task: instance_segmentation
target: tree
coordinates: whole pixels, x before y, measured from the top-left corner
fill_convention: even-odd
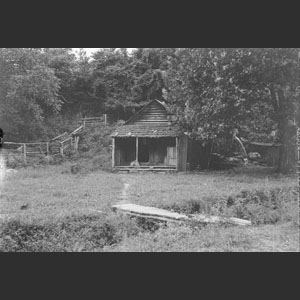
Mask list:
[[[238,128],[241,132],[245,131],[252,132],[259,129],[268,136],[274,128],[278,130],[278,141],[283,144],[280,153],[280,158],[278,164],[278,171],[286,171],[289,167],[287,157],[288,150],[291,146],[291,137],[293,133],[290,123],[295,117],[296,107],[299,99],[296,95],[296,87],[298,78],[297,49],[271,48],[242,48],[228,49],[224,48],[212,49],[183,48],[177,49],[175,57],[169,60],[171,66],[166,77],[167,88],[166,99],[171,105],[172,111],[176,113],[179,124],[195,138],[208,142],[212,139],[229,136],[234,128]],[[259,126],[253,126],[255,121],[259,121]]]
[[[58,94],[60,82],[55,75],[53,70],[47,66],[47,61],[44,53],[42,49],[32,48],[0,48],[1,84],[1,101],[0,112],[2,125],[9,133],[12,138],[25,140],[35,139],[39,137],[43,134],[42,122],[44,117],[44,112],[49,109],[55,113],[59,111],[61,107],[61,102],[58,97]]]
[[[238,125],[241,118],[240,112],[241,112],[240,106],[242,105],[241,96],[242,92],[236,89],[233,83],[225,72],[228,65],[224,61],[224,49],[178,49],[176,53],[176,57],[170,60],[171,67],[167,73],[166,80],[167,86],[166,101],[170,103],[172,112],[176,114],[180,125],[189,132],[191,136],[206,143],[212,139],[228,134]]]
[[[153,99],[163,100],[164,79],[163,74],[166,68],[165,59],[169,53],[176,49],[146,48],[139,48],[129,55],[126,49],[113,49],[102,49],[93,55],[94,83],[95,94],[104,104],[105,109],[108,113],[112,114],[118,119],[127,119],[138,109]]]
[[[296,113],[299,102],[299,96],[296,92],[296,88],[299,83],[299,68],[297,60],[299,49],[287,48],[255,48],[253,49],[247,49],[250,55],[241,57],[241,62],[245,69],[248,68],[248,74],[241,74],[239,82],[239,86],[246,86],[250,94],[256,93],[260,95],[259,102],[269,107],[268,114],[274,123],[278,133],[278,141],[281,145],[277,171],[284,172],[289,170],[293,163],[292,157],[294,154],[296,127]]]

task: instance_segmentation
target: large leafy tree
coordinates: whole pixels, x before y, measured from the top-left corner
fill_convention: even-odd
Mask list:
[[[275,127],[278,133],[278,141],[283,145],[280,149],[280,153],[278,165],[278,171],[286,172],[291,167],[293,160],[289,158],[294,154],[295,136],[296,128],[296,113],[299,108],[299,97],[296,92],[296,88],[299,84],[299,80],[298,49],[288,48],[262,48],[260,49],[250,49],[251,53],[248,57],[242,60],[244,66],[249,68],[247,78],[250,83],[249,86],[251,93],[260,92],[261,98],[257,100],[268,107],[267,113],[275,124]]]
[[[99,102],[99,98],[95,94],[93,86],[93,66],[83,49],[79,49],[77,57],[71,50],[71,48],[49,48],[44,50],[47,55],[48,62],[48,66],[54,70],[56,76],[60,81],[60,87],[58,95],[63,104],[62,107],[62,113],[74,115],[84,113],[90,106],[92,111],[97,113],[99,110],[103,110],[103,108]]]
[[[44,51],[38,48],[0,48],[1,86],[0,113],[2,128],[13,138],[24,141],[35,139],[41,137],[43,130],[42,122],[44,117],[45,112],[50,110],[54,113],[58,112],[61,107],[61,102],[58,95],[60,81],[55,75],[53,70],[47,64],[47,60]]]
[[[270,137],[270,133],[276,129],[278,133],[278,141],[282,144],[278,166],[278,171],[286,171],[289,167],[288,152],[291,147],[294,128],[292,124],[297,106],[296,86],[298,82],[297,49],[271,48],[240,48],[230,49],[224,48],[212,49],[208,48],[202,49],[190,49],[177,49],[176,56],[169,60],[170,67],[166,79],[167,87],[166,99],[171,105],[172,111],[176,113],[179,122],[192,136],[205,142],[213,139],[231,135],[236,128],[245,133],[251,133],[254,138],[261,134]]]
[[[172,112],[176,113],[179,124],[185,129],[195,138],[205,142],[228,133],[239,124],[242,117],[241,115],[243,99],[243,91],[237,89],[228,72],[230,65],[225,63],[225,49],[212,49],[208,48],[202,49],[189,49],[177,49],[176,56],[169,60],[170,67],[166,77],[167,88],[166,99],[170,104]]]
[[[113,114],[118,118],[121,118],[127,115],[131,110],[133,100],[131,92],[132,82],[132,78],[129,66],[131,60],[126,51],[121,49],[109,48],[111,49],[101,49],[93,55],[93,66],[94,70],[93,75],[93,82],[94,94],[99,100],[99,101],[108,113]]]
[[[95,94],[104,105],[106,111],[118,118],[128,119],[136,110],[144,105],[148,102],[153,99],[163,100],[163,92],[164,84],[163,73],[167,67],[165,59],[169,52],[175,51],[175,49],[147,48],[139,48],[129,55],[126,49],[102,49],[93,55],[94,74],[94,86]]]

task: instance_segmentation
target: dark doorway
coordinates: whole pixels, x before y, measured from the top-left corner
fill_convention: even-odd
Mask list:
[[[140,138],[139,140],[138,161],[141,163],[148,163],[149,161],[149,147],[148,140],[145,138]]]

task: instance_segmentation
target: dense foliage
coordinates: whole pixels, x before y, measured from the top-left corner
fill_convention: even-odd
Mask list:
[[[129,54],[126,48],[103,48],[96,52],[90,59],[82,48],[77,56],[68,48],[0,48],[0,125],[10,140],[21,141],[33,141],[51,136],[51,131],[57,132],[56,124],[61,124],[62,119],[67,120],[86,115],[90,116],[108,113],[113,121],[128,119],[134,112],[152,99],[156,99],[167,102],[171,112],[175,114],[178,124],[193,137],[205,143],[230,139],[235,131],[239,136],[251,141],[271,142],[276,141],[283,144],[278,165],[279,170],[285,170],[289,168],[286,157],[293,147],[297,117],[299,113],[299,96],[296,92],[299,82],[298,49],[284,48],[138,48]]]

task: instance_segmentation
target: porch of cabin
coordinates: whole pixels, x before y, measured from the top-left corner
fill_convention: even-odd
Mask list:
[[[160,137],[156,138],[142,137],[129,137],[125,138],[113,138],[113,168],[126,171],[134,170],[153,171],[167,171],[172,170],[176,171],[178,168],[177,157],[178,159],[178,138],[174,137]]]

